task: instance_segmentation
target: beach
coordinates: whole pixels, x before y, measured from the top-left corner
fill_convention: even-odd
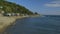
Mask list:
[[[49,16],[41,17],[33,17],[35,18],[30,17],[22,19],[20,19],[16,20],[16,24],[13,26],[9,28],[5,31],[7,34],[60,34],[60,14],[59,16],[55,15],[47,15]]]
[[[16,20],[19,19],[27,17],[32,17],[32,15],[30,16],[4,16],[0,14],[0,34],[1,34],[8,28],[12,25],[14,25]],[[37,15],[34,15],[35,18]]]
[[[0,34],[4,32],[7,27],[9,27],[9,25],[13,24],[16,20],[17,19],[24,18],[26,16],[12,16],[10,17],[0,16]]]

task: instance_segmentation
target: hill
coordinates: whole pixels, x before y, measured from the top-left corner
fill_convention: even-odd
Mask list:
[[[5,11],[5,13],[15,13],[26,14],[30,15],[34,13],[33,12],[23,6],[20,5],[15,3],[6,1],[4,0],[0,0],[0,10],[1,10]]]

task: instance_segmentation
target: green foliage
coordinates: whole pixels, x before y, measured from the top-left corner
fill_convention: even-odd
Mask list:
[[[35,14],[38,14],[36,11]]]
[[[12,12],[16,13],[27,14],[31,15],[32,14],[34,13],[32,12],[28,9],[23,6],[19,5],[15,3],[9,2],[4,0],[0,0],[0,6],[4,7],[1,9],[3,10],[7,13],[14,13]]]
[[[1,1],[6,1],[4,0],[0,0]]]

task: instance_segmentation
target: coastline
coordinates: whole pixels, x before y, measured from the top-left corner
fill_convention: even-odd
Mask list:
[[[33,15],[29,16],[12,16],[8,17],[4,16],[0,16],[0,34],[5,34],[6,33],[5,30],[6,30],[10,27],[14,25],[15,25],[15,21],[18,19],[20,19],[28,17],[33,17]],[[34,15],[34,17],[37,17],[39,15]]]
[[[15,22],[17,19],[21,19],[26,17],[28,16],[14,16],[10,17],[0,16],[0,34],[2,34],[6,29],[15,24]]]

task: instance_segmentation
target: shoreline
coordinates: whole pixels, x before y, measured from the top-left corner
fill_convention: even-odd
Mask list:
[[[0,24],[1,22],[0,27],[0,34],[2,34],[6,31],[5,30],[9,28],[9,27],[14,25],[16,20],[19,19],[21,19],[26,17],[28,16],[16,16],[8,17],[0,16],[1,20],[0,18]]]
[[[34,17],[32,16],[14,16],[8,17],[4,16],[0,16],[0,22],[1,20],[0,24],[1,22],[0,27],[0,34],[5,34],[6,32],[5,31],[12,26],[15,25],[17,19],[20,19],[28,17]],[[38,15],[33,16],[36,17]]]

